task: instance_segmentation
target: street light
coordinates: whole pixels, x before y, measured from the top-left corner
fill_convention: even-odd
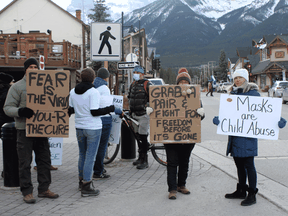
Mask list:
[[[133,26],[134,25],[128,26],[124,26],[124,12],[122,12],[122,42],[121,46],[122,50],[121,61],[124,62],[124,27],[130,27],[129,32],[131,35],[132,37],[136,31],[135,30]],[[125,92],[125,79],[124,74],[125,76],[125,72],[126,71],[122,70],[122,94],[126,93]]]
[[[141,51],[140,47],[141,41],[140,28],[140,21],[141,17],[140,14],[138,14],[139,22],[139,63],[141,67],[141,52],[140,51]]]

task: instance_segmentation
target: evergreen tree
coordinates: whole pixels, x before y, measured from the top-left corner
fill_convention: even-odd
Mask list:
[[[89,14],[88,17],[92,22],[111,22],[110,18],[109,20],[110,14],[107,12],[109,9],[110,8],[105,5],[105,0],[96,0],[94,4],[94,8],[93,9],[89,9],[93,12]],[[99,68],[104,67],[103,62],[99,61],[92,61],[92,62],[89,66],[96,72]],[[115,62],[109,62],[109,64],[108,69],[111,74],[112,71],[112,73],[117,71],[117,63]],[[90,46],[90,44],[87,45]]]
[[[89,10],[93,11],[94,12],[88,15],[88,16],[92,21],[93,22],[110,22],[111,20],[109,18],[110,16],[111,15],[106,12],[110,9],[105,4],[105,0],[96,0],[95,4],[94,2],[94,8]]]
[[[228,63],[226,59],[226,54],[224,50],[221,50],[220,52],[219,63],[219,67],[217,71],[217,76],[218,80],[222,80],[226,81],[227,79],[227,75]]]

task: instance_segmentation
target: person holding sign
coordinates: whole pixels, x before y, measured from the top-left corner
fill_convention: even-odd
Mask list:
[[[110,134],[112,126],[112,117],[110,114],[111,113],[101,116],[102,124],[102,130],[101,137],[98,150],[95,161],[93,179],[99,179],[108,178],[111,176],[103,172],[104,170],[104,165],[103,163],[105,155],[107,148],[108,141]],[[111,95],[110,90],[107,85],[108,85],[108,82],[110,74],[108,70],[105,68],[100,68],[97,72],[97,76],[94,81],[93,83],[95,88],[99,91],[100,95],[100,108],[102,108],[113,105],[113,98]],[[115,107],[115,113],[120,115],[123,111],[120,109]]]
[[[147,139],[148,135],[149,123],[150,118],[148,113],[152,108],[149,109],[148,103],[149,101],[149,86],[153,84],[144,78],[144,69],[140,66],[136,66],[133,70],[133,78],[134,80],[130,86],[128,94],[130,112],[133,118],[139,122],[139,126],[138,131],[136,134],[140,139],[140,143],[137,141],[139,155],[137,160],[133,162],[133,165],[136,165],[137,169],[143,169],[148,168],[148,159],[147,155],[148,149],[148,143]]]
[[[177,191],[186,194],[190,194],[190,191],[186,187],[186,180],[188,175],[189,163],[190,156],[193,149],[196,143],[184,143],[182,144],[164,144],[166,152],[167,160],[167,179],[169,195],[168,198],[173,200],[177,199],[176,198]],[[176,78],[176,85],[187,85],[191,84],[191,78],[186,68],[180,68],[178,72],[178,76]],[[201,108],[197,108],[197,113],[201,116],[201,120],[203,120],[205,116],[204,110],[201,103]],[[189,94],[189,92],[186,93]],[[178,168],[178,173],[177,171]]]
[[[35,70],[39,69],[39,64],[35,58],[29,58],[24,63],[24,68],[25,74],[23,78],[11,86],[8,92],[7,98],[4,107],[4,112],[9,116],[15,118],[15,125],[17,132],[17,151],[19,159],[19,169],[20,189],[24,197],[23,200],[27,203],[31,204],[36,202],[36,200],[33,196],[33,187],[31,179],[31,172],[32,152],[34,149],[35,155],[35,160],[38,166],[37,175],[37,179],[39,184],[38,189],[38,197],[45,198],[58,198],[59,195],[50,191],[49,186],[51,183],[51,174],[50,170],[51,164],[51,158],[48,140],[48,137],[26,137],[26,118],[30,118],[35,115],[34,111],[26,106],[26,76],[27,70]]]
[[[78,163],[79,181],[79,188],[81,188],[81,197],[95,196],[99,195],[100,191],[95,189],[91,186],[92,182],[93,167],[98,149],[101,136],[102,126],[101,116],[109,113],[114,111],[114,105],[109,106],[104,108],[100,108],[100,94],[98,90],[94,88],[93,82],[95,77],[95,73],[93,69],[89,68],[85,68],[80,74],[82,82],[77,85],[70,91],[69,106],[69,115],[75,112],[75,122],[76,134],[78,142],[79,150],[79,159]]]
[[[224,198],[231,199],[244,199],[241,203],[242,206],[249,206],[256,203],[256,195],[258,191],[257,187],[257,174],[256,169],[254,163],[254,157],[258,155],[258,139],[254,138],[235,136],[228,136],[228,143],[226,155],[230,153],[234,160],[237,170],[238,178],[238,182],[236,191],[230,194],[226,194]],[[249,78],[247,69],[237,69],[233,74],[234,83],[230,90],[230,94],[239,95],[260,96],[258,91],[259,89],[257,85],[253,83],[249,83]],[[286,120],[282,118],[278,123],[279,128],[283,128],[286,124]],[[213,118],[213,123],[217,125],[220,123],[218,116]],[[246,183],[247,176],[248,177],[249,187]],[[248,190],[248,196],[246,195]]]

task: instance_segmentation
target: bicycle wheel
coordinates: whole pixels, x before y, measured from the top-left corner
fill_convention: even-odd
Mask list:
[[[120,143],[118,144],[113,144],[108,142],[107,148],[103,163],[106,164],[108,164],[112,162],[116,157],[119,151],[120,147]]]
[[[161,143],[157,143],[159,144],[151,144],[150,148],[151,150],[151,152],[155,160],[162,165],[167,166],[167,160],[165,148],[163,144]]]

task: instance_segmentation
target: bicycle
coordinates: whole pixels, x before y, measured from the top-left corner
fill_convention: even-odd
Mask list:
[[[151,151],[152,155],[157,162],[162,165],[167,166],[166,157],[166,153],[164,145],[162,143],[158,144],[150,144],[150,142],[148,142],[148,152]],[[120,149],[121,138],[118,144],[116,144],[108,143],[107,149],[106,152],[104,159],[104,164],[108,164],[114,161]],[[137,141],[137,142],[141,142],[137,135],[136,134],[132,125],[132,122],[137,126],[140,124],[134,119],[129,116],[124,112],[123,113],[123,117],[122,119],[133,135]]]

